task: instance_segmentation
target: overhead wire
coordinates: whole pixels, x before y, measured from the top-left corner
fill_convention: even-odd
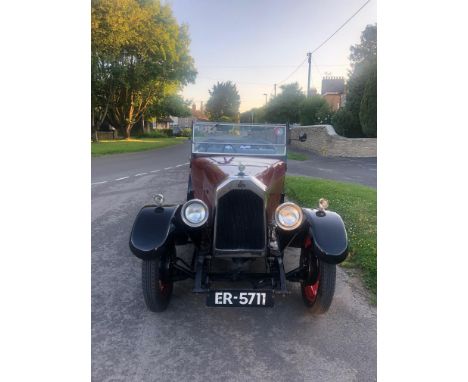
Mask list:
[[[270,68],[287,67],[295,67],[295,65],[225,65],[227,66],[221,65],[200,65],[197,67],[208,68],[223,68],[221,69],[227,68],[225,69],[237,68],[241,69],[248,68]]]
[[[282,83],[286,81],[294,74],[300,69],[307,60],[307,56],[296,68],[294,71],[293,71],[284,79],[282,81],[276,82],[277,85]]]
[[[312,54],[316,52],[321,48],[332,38],[360,12],[363,8],[369,4],[373,0],[368,0],[347,19],[328,37],[320,44],[316,48],[310,52]],[[307,62],[307,56],[287,77],[282,80],[275,83],[277,85],[281,84],[288,80],[292,76]],[[248,66],[224,66],[224,68],[244,68],[277,67],[291,67],[288,65],[280,65],[258,66],[250,65]],[[272,84],[241,82],[236,82],[239,84],[262,85],[263,86],[271,85]],[[312,57],[312,60],[321,77],[320,71],[316,63]],[[221,80],[205,77],[204,79],[216,81],[220,81]],[[335,66],[335,65],[329,65],[327,66]],[[337,67],[342,65],[336,65]],[[211,67],[216,67],[215,65]],[[198,78],[203,78],[202,76]],[[222,66],[218,66],[221,68]]]
[[[350,21],[366,6],[371,2],[371,0],[367,0],[364,4],[347,19],[344,23],[340,25],[338,29],[337,29],[319,45],[313,50],[312,49],[311,54],[315,53],[316,52],[322,47],[333,37]],[[284,82],[289,79],[292,75],[298,71],[303,64],[307,61],[307,56],[296,69],[287,76],[284,80],[277,82],[276,83],[276,84],[280,84]],[[317,67],[317,64],[314,65]]]
[[[320,77],[322,77],[322,75],[317,63],[313,56],[311,56],[312,62],[315,67],[319,73]]]
[[[370,0],[368,0],[354,13],[334,32],[318,46],[313,50],[311,52],[312,54],[319,50],[323,45],[324,45],[334,36],[352,19],[366,6],[372,1]]]
[[[248,82],[245,82],[231,81],[236,84],[253,85],[269,86],[271,84],[267,83]],[[225,82],[226,82],[225,80],[208,77],[200,76],[202,77],[196,77],[199,79],[203,79],[212,81]]]
[[[228,66],[224,66],[218,65],[212,66],[198,65],[197,68],[203,68],[224,69],[251,69],[272,68],[296,68],[296,65],[250,65]],[[326,67],[324,66],[331,67],[341,67],[346,66],[348,65],[340,64],[322,64],[319,66]]]

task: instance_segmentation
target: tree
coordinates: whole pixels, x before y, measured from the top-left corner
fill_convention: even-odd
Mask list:
[[[153,117],[159,118],[171,116],[182,117],[187,117],[191,115],[190,106],[190,101],[184,100],[182,96],[178,94],[170,94],[160,99],[149,108],[146,115]]]
[[[349,132],[353,127],[353,117],[352,113],[344,108],[340,108],[331,118],[331,122],[337,134],[348,137],[350,135]]]
[[[92,102],[93,114],[102,114],[105,110],[108,117],[124,136],[128,138],[134,125],[152,105],[157,104],[169,91],[194,81],[196,73],[189,51],[190,42],[186,25],[179,26],[173,16],[169,5],[160,5],[159,0],[148,1],[126,0],[92,0]]]
[[[188,117],[191,115],[191,111],[190,107],[191,101],[183,99],[180,95],[176,94],[166,97],[163,101],[161,107],[162,112],[161,114],[165,116]]]
[[[313,95],[302,102],[300,109],[300,121],[301,125],[327,124],[330,123],[331,116],[332,114],[329,106],[325,99],[318,95]]]
[[[205,109],[209,116],[210,120],[215,121],[238,121],[240,102],[240,98],[235,84],[230,81],[225,82],[219,82],[213,86],[213,88],[209,91],[210,97],[206,104],[206,108]]]
[[[320,108],[317,113],[317,123],[320,124],[331,124],[331,121],[334,114],[334,111],[333,111],[328,103],[324,103]]]
[[[281,85],[281,93],[275,97],[271,98],[265,108],[265,117],[268,122],[275,123],[298,123],[300,120],[300,112],[301,106],[306,97],[297,83],[291,83],[293,84]]]
[[[346,97],[346,102],[345,109],[351,113],[351,119],[347,125],[346,132],[346,137],[361,137],[363,136],[361,123],[360,122],[359,116],[362,98],[364,94],[364,91],[367,80],[367,70],[361,70],[364,68],[360,66],[359,70],[355,69],[355,71],[348,81],[348,91]]]
[[[265,109],[264,107],[261,107],[257,108],[252,108],[251,110],[244,112],[240,114],[240,122],[243,123],[264,123],[266,122],[265,113]]]
[[[351,118],[346,124],[346,128],[337,128],[346,132],[346,136],[351,137],[362,137],[364,134],[362,124],[360,120],[361,103],[363,98],[366,85],[373,72],[374,67],[376,71],[377,49],[377,25],[368,25],[362,33],[360,43],[350,48],[351,52],[350,57],[352,69],[348,83],[348,89],[346,99],[346,110],[350,112]]]
[[[377,68],[375,64],[365,87],[363,96],[361,101],[359,117],[362,126],[362,130],[365,136],[370,137],[377,137]]]
[[[353,67],[363,62],[376,61],[377,57],[377,25],[375,24],[373,25],[367,25],[365,29],[361,34],[360,43],[353,46],[350,49],[351,52],[349,57],[351,61]]]

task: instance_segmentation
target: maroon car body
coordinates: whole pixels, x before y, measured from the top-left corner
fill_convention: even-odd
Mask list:
[[[209,123],[198,123],[193,125],[192,148],[186,203],[164,206],[162,194],[155,197],[156,204],[143,207],[135,220],[130,239],[130,250],[143,261],[142,271],[143,293],[148,308],[153,311],[161,311],[167,308],[175,281],[194,278],[194,293],[208,293],[207,306],[273,306],[274,294],[288,294],[287,282],[300,282],[303,302],[316,313],[324,313],[329,307],[333,297],[336,275],[335,266],[346,258],[348,245],[344,223],[339,215],[326,209],[328,203],[323,198],[317,208],[303,208],[285,199],[284,189],[287,166],[286,139],[289,127],[285,125],[264,125]],[[300,255],[297,267],[286,273],[283,260],[288,248],[300,248]],[[177,255],[176,246],[191,245],[194,252],[189,260]],[[218,282],[242,283],[244,289],[224,289],[217,286]],[[251,285],[245,290],[245,282]]]
[[[215,202],[216,188],[225,180],[239,173],[239,163],[244,164],[245,168],[243,171],[245,175],[254,177],[264,184],[267,188],[267,196],[268,202],[266,211],[267,215],[267,220],[271,220],[276,208],[280,203],[283,194],[286,171],[286,162],[280,159],[251,157],[229,156],[214,156],[210,157],[202,157],[194,158],[191,163],[191,175],[194,197],[203,200],[208,206],[212,213]]]

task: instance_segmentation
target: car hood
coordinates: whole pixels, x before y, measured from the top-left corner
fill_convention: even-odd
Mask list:
[[[191,166],[191,174],[192,188],[194,192],[194,197],[204,200],[210,207],[214,206],[215,191],[219,184],[229,177],[238,175],[241,169],[245,176],[253,176],[263,183],[267,188],[272,203],[275,204],[280,198],[283,191],[284,179],[286,171],[286,164],[283,160],[270,158],[241,156],[212,156],[208,157],[200,157],[192,159]]]

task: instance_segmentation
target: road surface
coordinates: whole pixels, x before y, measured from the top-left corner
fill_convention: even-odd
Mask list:
[[[302,153],[308,156],[308,160],[304,161],[288,161],[288,175],[303,175],[321,178],[361,184],[374,188],[377,187],[377,158],[353,158],[323,157],[310,152],[294,149],[294,151]]]
[[[325,316],[313,316],[304,308],[297,284],[289,283],[291,295],[275,299],[275,307],[262,309],[236,308],[205,308],[205,295],[191,294],[192,280],[176,283],[172,300],[167,311],[161,314],[150,313],[145,307],[141,290],[141,262],[129,252],[128,239],[133,221],[141,206],[150,202],[153,193],[163,193],[168,203],[184,202],[188,172],[188,145],[184,145],[148,152],[92,158],[92,381],[345,381],[376,381],[376,309],[369,304],[367,295],[356,276],[338,268],[335,299],[329,311]],[[177,247],[178,254],[187,258],[191,248]],[[289,251],[289,265],[297,261],[298,251]]]

